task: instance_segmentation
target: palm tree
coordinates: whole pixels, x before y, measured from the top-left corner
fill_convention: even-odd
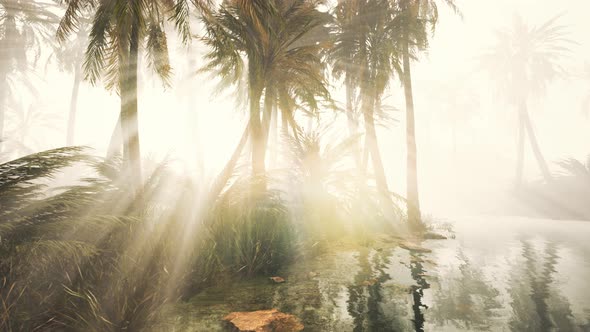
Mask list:
[[[120,115],[123,139],[123,150],[124,160],[135,192],[140,186],[141,176],[140,143],[139,139],[137,83],[139,49],[144,46],[150,66],[167,86],[171,73],[165,29],[165,21],[173,21],[176,29],[179,33],[183,42],[188,43],[191,37],[190,24],[190,5],[188,0],[171,1],[159,0],[152,1],[126,0],[62,0],[68,6],[57,30],[58,41],[65,42],[69,34],[78,29],[85,9],[93,12],[93,20],[86,52],[84,66],[85,78],[95,85],[104,76],[107,88],[119,90],[121,102]],[[200,11],[207,11],[209,0],[196,0],[192,1]]]
[[[423,230],[419,198],[417,166],[417,153],[415,127],[415,118],[410,60],[416,57],[418,52],[424,50],[428,47],[428,32],[434,30],[438,17],[437,0],[395,0],[400,20],[400,26],[401,34],[403,71],[402,82],[404,87],[406,106],[406,128],[407,150],[407,210],[409,223],[416,230]],[[458,13],[454,0],[439,0],[442,2]]]
[[[27,75],[35,65],[30,61],[38,59],[42,44],[50,40],[50,29],[58,20],[51,10],[52,4],[23,0],[0,0],[0,143],[3,138],[4,132],[6,111],[8,107],[7,103],[9,96],[16,94],[17,74],[22,74],[21,81],[27,88],[32,89],[32,84],[28,79]],[[2,149],[2,144],[0,144],[0,152]]]
[[[270,1],[255,0],[251,1],[234,0],[225,2],[215,14],[204,17],[207,33],[203,40],[212,49],[207,55],[208,63],[203,70],[217,73],[224,83],[235,84],[239,82],[245,70],[247,78],[249,103],[249,121],[241,141],[244,144],[250,137],[252,149],[251,162],[253,176],[265,175],[265,165],[266,143],[272,111],[278,100],[282,100],[284,119],[291,119],[292,111],[290,100],[298,97],[311,103],[311,96],[326,95],[323,77],[319,75],[321,68],[319,52],[324,46],[311,36],[326,23],[326,16],[317,10],[319,2],[306,0]],[[244,145],[240,144],[233,156],[238,158]],[[263,94],[265,103],[264,110],[260,107]],[[229,163],[226,169],[233,169]]]
[[[567,46],[572,42],[566,38],[565,26],[558,24],[559,15],[538,26],[528,27],[519,16],[515,16],[512,28],[505,28],[496,32],[496,43],[482,55],[482,64],[496,84],[497,88],[509,105],[516,108],[518,117],[518,136],[516,182],[517,187],[521,187],[523,175],[524,153],[524,144],[527,134],[535,158],[540,168],[545,181],[551,182],[552,178],[549,169],[538,144],[528,110],[528,101],[531,96],[543,94],[550,82],[564,75],[564,70],[559,63],[568,50]]]
[[[357,127],[353,105],[357,90],[360,97],[361,111],[365,128],[365,151],[362,157],[357,156],[361,172],[365,171],[369,156],[371,159],[377,187],[382,196],[382,200],[386,201],[390,195],[377,139],[375,124],[375,115],[381,111],[381,100],[384,92],[394,74],[400,71],[400,67],[397,62],[398,46],[395,36],[397,32],[395,16],[390,1],[378,0],[369,0],[354,2],[340,2],[336,9],[335,42],[331,55],[334,65],[334,73],[337,78],[343,75],[347,96],[346,109],[349,126],[349,134],[356,135]]]
[[[76,36],[67,42],[56,45],[53,55],[61,71],[73,74],[73,79],[72,90],[70,100],[70,106],[67,124],[66,139],[66,146],[72,146],[74,143],[76,118],[79,90],[83,77],[82,69],[84,61],[84,50],[88,42],[87,38],[91,21],[82,17],[80,19]]]

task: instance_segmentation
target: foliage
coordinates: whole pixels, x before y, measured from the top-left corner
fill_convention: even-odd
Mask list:
[[[560,16],[556,16],[538,26],[528,26],[521,16],[514,16],[512,27],[496,30],[496,39],[495,44],[483,53],[480,57],[481,66],[490,76],[496,87],[497,92],[509,103],[519,102],[521,98],[533,95],[542,95],[545,91],[548,83],[565,75],[565,70],[559,62],[570,51],[569,47],[574,43],[567,36],[567,27],[559,23]]]
[[[560,219],[565,219],[586,220],[590,219],[590,211],[588,201],[588,197],[590,197],[590,156],[585,162],[572,158],[565,159],[555,163],[561,169],[554,174],[554,181],[551,183],[531,183],[524,188],[518,193],[521,200],[529,206],[533,207],[545,217]]]
[[[0,326],[4,330],[11,331],[64,328],[72,330],[105,331],[127,329],[137,330],[151,321],[159,307],[168,301],[177,299],[185,283],[191,264],[176,265],[182,260],[186,260],[190,253],[183,253],[180,239],[187,234],[184,224],[178,224],[178,211],[185,211],[189,205],[182,200],[175,200],[175,204],[163,206],[160,197],[164,180],[171,177],[164,166],[158,167],[145,184],[142,198],[146,205],[139,211],[137,202],[130,201],[126,181],[120,178],[121,164],[120,160],[98,161],[85,155],[81,148],[63,148],[29,156],[1,165],[0,199],[2,210],[0,265],[3,277],[0,291],[4,304]],[[91,166],[97,176],[85,178],[79,183],[48,192],[46,181],[62,172],[65,167],[81,167],[80,163]]]
[[[209,279],[217,276],[221,272],[225,272],[226,276],[242,273],[249,276],[260,273],[270,273],[275,272],[290,259],[293,253],[294,237],[293,224],[285,203],[277,191],[254,192],[251,182],[256,180],[252,178],[246,178],[236,182],[221,195],[205,219],[205,234],[199,251],[201,259],[198,265],[202,271],[203,279]]]

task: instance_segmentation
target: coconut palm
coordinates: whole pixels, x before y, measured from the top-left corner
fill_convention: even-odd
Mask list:
[[[25,86],[30,90],[34,89],[29,77],[40,54],[42,44],[51,40],[50,33],[58,18],[51,12],[52,5],[48,3],[41,3],[36,1],[20,0],[0,0],[0,141],[4,136],[5,117],[8,107],[7,103],[9,96],[15,95],[18,84]],[[0,152],[2,149],[2,144],[0,144]]]
[[[360,108],[365,129],[365,150],[362,157],[357,156],[359,168],[363,174],[366,168],[369,156],[371,159],[377,187],[382,196],[382,201],[386,196],[389,201],[390,194],[381,157],[376,133],[375,120],[377,114],[382,111],[381,102],[384,92],[394,75],[400,71],[400,67],[397,61],[398,55],[397,21],[390,1],[377,0],[351,2],[341,1],[335,11],[336,20],[335,29],[335,45],[330,55],[334,66],[333,72],[337,78],[343,75],[347,95],[346,110],[349,126],[349,134],[356,135],[357,127],[353,105],[356,98],[360,99]]]
[[[268,130],[273,109],[280,99],[283,110],[284,119],[289,119],[291,127],[295,125],[292,121],[292,101],[297,98],[310,103],[318,96],[327,94],[324,80],[321,74],[321,63],[319,59],[319,51],[325,46],[312,36],[326,23],[326,16],[317,10],[320,1],[299,0],[279,1],[264,1],[260,0],[246,1],[234,0],[225,2],[217,12],[210,16],[204,17],[207,33],[203,40],[212,50],[206,56],[208,62],[203,70],[216,73],[227,86],[240,83],[243,72],[247,77],[249,108],[249,122],[234,157],[239,157],[244,144],[250,138],[252,148],[251,162],[253,176],[262,176],[265,172],[265,159]],[[264,111],[260,105],[264,94],[265,104]],[[232,170],[231,161],[225,169]]]
[[[72,92],[71,92],[69,113],[67,122],[66,141],[66,146],[71,146],[74,144],[75,130],[79,90],[83,77],[84,51],[88,41],[88,36],[90,24],[90,20],[86,19],[82,16],[78,25],[78,30],[75,36],[66,43],[57,44],[52,55],[59,67],[60,71],[73,74]]]
[[[95,84],[104,77],[107,88],[119,90],[121,101],[120,117],[123,136],[123,153],[127,171],[136,191],[141,181],[140,142],[139,140],[137,86],[138,61],[140,48],[144,47],[150,66],[165,84],[169,83],[171,73],[165,29],[165,21],[172,21],[183,42],[187,43],[191,37],[190,24],[190,4],[188,0],[171,1],[159,0],[155,1],[93,0],[62,0],[68,6],[57,30],[58,41],[64,42],[71,33],[78,29],[84,12],[88,9],[92,13],[93,21],[89,36],[84,65],[85,78]],[[209,5],[209,0],[192,1],[200,11],[206,11]]]
[[[550,182],[552,178],[547,164],[541,152],[528,111],[528,101],[531,96],[542,95],[551,81],[563,76],[565,72],[559,62],[568,51],[568,46],[571,42],[566,35],[566,27],[558,23],[559,15],[538,26],[528,26],[520,16],[515,16],[512,27],[502,29],[497,31],[495,44],[481,56],[483,68],[487,70],[492,80],[496,83],[498,92],[502,94],[506,102],[517,110],[518,120],[518,136],[516,182],[518,188],[522,184],[524,157],[524,144],[527,134],[530,142],[533,154],[540,168],[545,181]]]
[[[415,117],[411,71],[411,59],[416,57],[419,52],[425,50],[428,46],[429,31],[434,31],[438,18],[438,3],[443,3],[458,13],[454,0],[396,0],[395,3],[400,21],[400,38],[402,45],[402,56],[403,70],[402,83],[404,87],[406,106],[406,128],[407,150],[407,206],[408,220],[414,229],[419,230],[424,228],[422,223],[419,198],[417,165],[417,153],[415,127]]]

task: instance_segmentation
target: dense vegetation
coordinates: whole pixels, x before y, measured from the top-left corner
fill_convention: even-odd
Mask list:
[[[97,331],[139,330],[149,327],[164,304],[178,301],[219,280],[270,274],[299,257],[321,251],[330,243],[348,238],[362,242],[381,232],[420,238],[427,229],[420,208],[416,139],[411,67],[427,49],[437,24],[439,4],[460,15],[454,1],[368,0],[331,2],[318,0],[226,0],[220,4],[206,0],[64,0],[52,2],[16,0],[0,0],[0,135],[3,139],[5,113],[18,105],[13,100],[18,79],[33,90],[29,80],[42,48],[50,48],[61,69],[72,74],[74,80],[66,137],[67,147],[32,154],[0,164],[0,331],[56,330]],[[175,32],[179,43],[205,49],[205,66],[191,69],[217,77],[222,88],[247,96],[248,119],[241,139],[226,166],[210,183],[195,183],[193,177],[179,174],[165,163],[150,165],[140,154],[138,91],[140,56],[146,56],[148,67],[170,88],[173,71],[168,49],[169,34]],[[525,135],[529,140],[550,191],[566,192],[576,185],[587,194],[590,166],[570,159],[560,165],[572,174],[552,177],[536,141],[526,104],[530,94],[544,91],[545,85],[562,72],[557,62],[569,41],[555,19],[531,30],[518,21],[513,29],[528,31],[527,41],[515,54],[498,54],[501,44],[482,57],[487,67],[489,58],[505,57],[511,68],[489,68],[493,74],[505,73],[508,77],[493,77],[510,92],[507,104],[518,109],[519,125],[517,184],[521,187]],[[101,84],[120,95],[119,140],[113,139],[108,157],[97,157],[90,148],[73,147],[78,89],[82,78],[96,85]],[[383,102],[387,88],[401,86],[405,103],[407,167],[407,194],[393,193],[387,179],[390,172],[384,167],[376,127],[394,116]],[[314,131],[301,129],[300,116],[319,117],[321,112],[341,112],[346,115],[347,133],[339,142],[327,137],[331,128]],[[332,96],[336,85],[346,89],[343,107]],[[280,151],[278,161],[269,159],[270,149]],[[512,43],[507,31],[497,43]],[[194,26],[204,26],[198,35]]]

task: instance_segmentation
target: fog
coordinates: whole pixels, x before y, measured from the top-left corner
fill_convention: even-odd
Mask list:
[[[456,15],[447,6],[440,6],[439,22],[428,49],[415,63],[414,78],[419,158],[419,181],[425,209],[429,213],[451,215],[486,213],[500,200],[512,186],[516,161],[517,113],[501,99],[502,91],[497,91],[478,62],[478,56],[493,45],[495,31],[510,26],[517,15],[531,26],[539,25],[557,15],[572,43],[558,63],[566,70],[565,76],[551,81],[545,93],[529,100],[531,115],[541,149],[552,170],[557,171],[554,162],[569,157],[583,160],[587,154],[590,122],[587,111],[583,111],[583,102],[588,94],[588,66],[590,47],[586,34],[590,26],[585,14],[590,7],[586,1],[462,1],[457,4],[462,15]],[[171,40],[171,62],[174,74],[171,86],[166,88],[148,71],[142,70],[139,90],[141,147],[144,154],[158,160],[165,157],[178,161],[194,173],[210,177],[220,170],[236,145],[246,120],[244,105],[237,105],[231,91],[216,93],[215,81],[209,75],[198,72],[206,48],[195,39],[188,49]],[[51,54],[51,49],[45,45],[36,66],[29,74],[36,91],[35,97],[22,85],[13,91],[19,110],[9,112],[4,143],[4,160],[22,155],[17,147],[25,145],[28,152],[63,146],[73,79],[71,74],[59,72],[55,61],[44,63]],[[75,144],[93,147],[99,152],[105,151],[118,117],[118,98],[115,92],[106,92],[100,83],[93,87],[85,81],[80,87],[75,132]],[[392,116],[398,121],[388,128],[379,128],[380,146],[392,191],[405,193],[404,112],[395,112]],[[386,103],[403,111],[403,90],[397,81],[387,89]],[[525,157],[525,177],[529,180],[539,180],[539,170],[530,154]],[[340,103],[344,102],[344,87],[335,81],[331,92]],[[333,121],[333,115],[324,115],[323,122]],[[32,112],[25,120],[18,112]],[[205,168],[197,171],[195,167],[200,162]],[[462,98],[468,102],[449,104]]]
[[[0,270],[8,276],[0,283],[0,296],[15,307],[0,310],[0,330],[67,327],[71,330],[145,330],[143,325],[171,323],[175,330],[218,330],[221,318],[232,312],[277,308],[296,315],[312,330],[396,331],[551,330],[585,331],[590,325],[590,303],[581,289],[590,272],[587,257],[590,250],[580,234],[587,234],[590,217],[590,4],[589,0],[337,0],[201,1],[45,0],[0,0]],[[48,309],[40,313],[20,296],[39,299]],[[132,3],[143,8],[133,17]],[[101,23],[99,14],[112,13]],[[15,300],[13,288],[23,290]],[[315,303],[311,314],[306,302]]]

